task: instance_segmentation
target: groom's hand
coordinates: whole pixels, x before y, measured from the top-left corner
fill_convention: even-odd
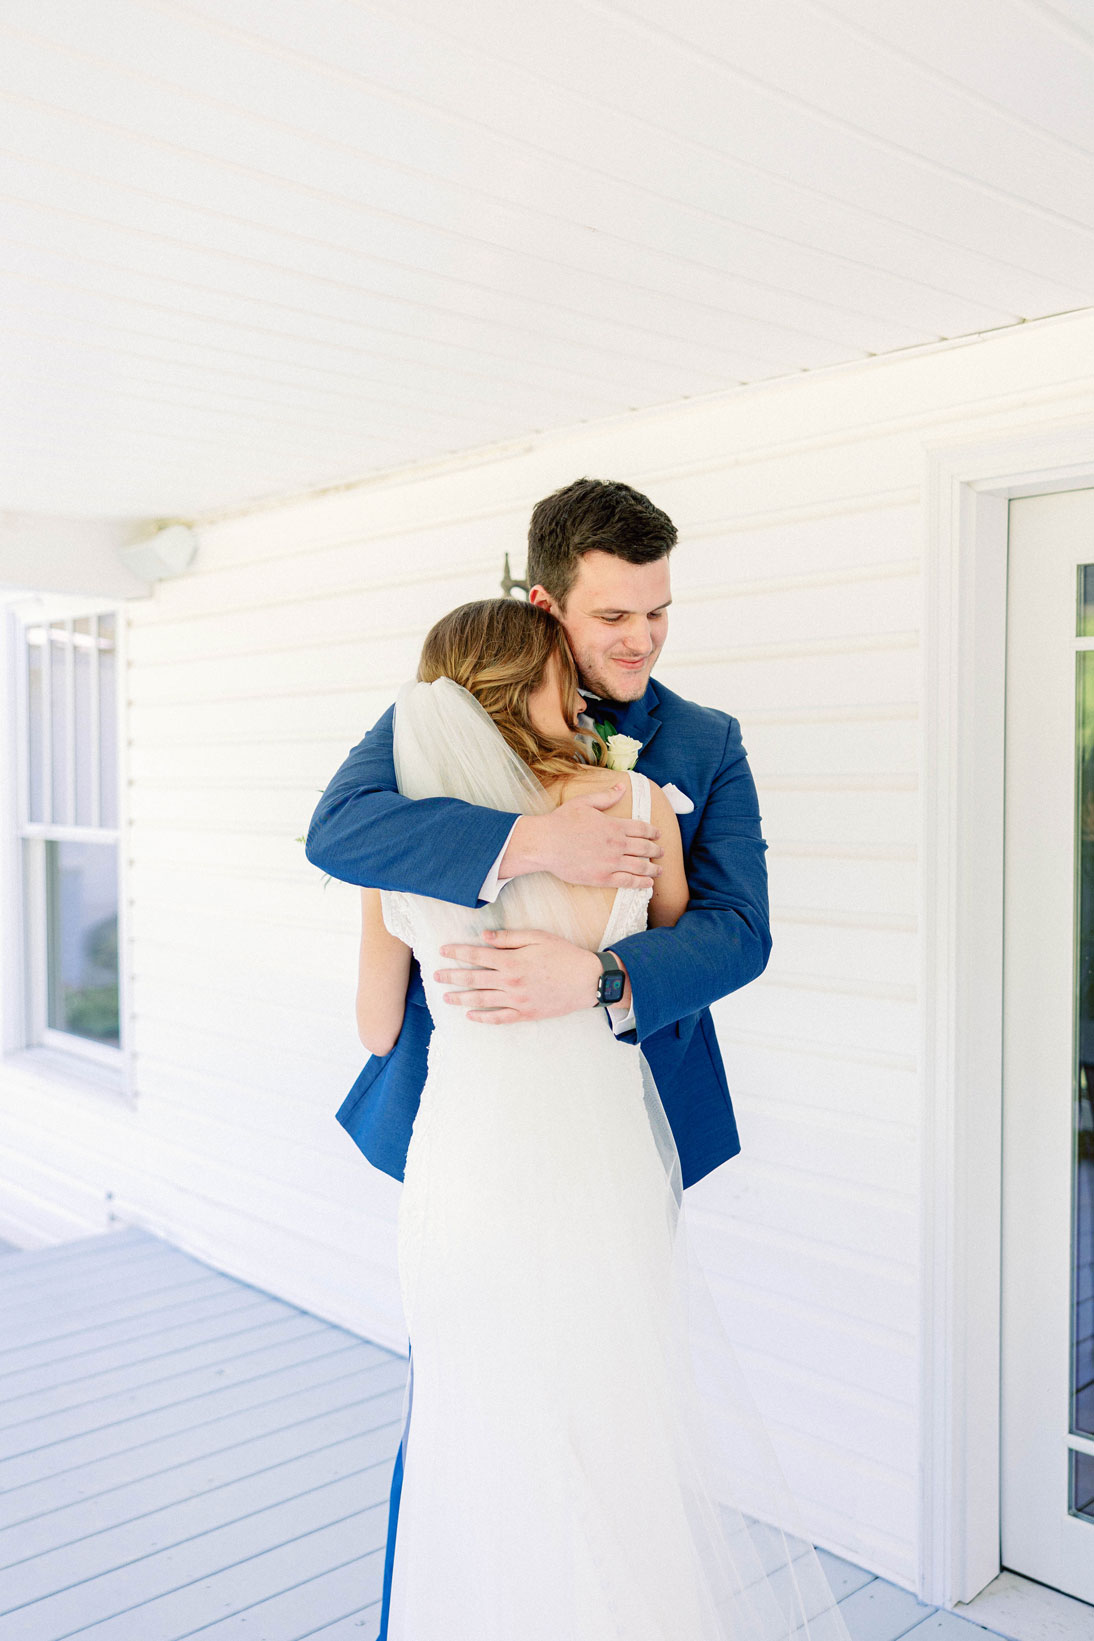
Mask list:
[[[581,795],[559,805],[546,815],[522,816],[515,825],[497,873],[502,880],[536,871],[548,871],[570,884],[617,888],[651,888],[662,869],[656,862],[663,854],[659,829],[650,822],[602,814],[617,802],[624,783],[620,783],[613,789]]]
[[[598,979],[603,970],[598,954],[545,930],[493,930],[485,932],[486,946],[451,944],[440,947],[441,955],[465,966],[435,971],[434,980],[460,989],[445,993],[445,1002],[468,1009],[468,1019],[494,1024],[554,1017],[595,1006]]]

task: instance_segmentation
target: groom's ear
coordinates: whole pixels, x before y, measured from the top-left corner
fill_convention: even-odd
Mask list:
[[[561,612],[556,608],[554,599],[541,584],[537,583],[528,590],[528,601],[546,609],[556,616]]]

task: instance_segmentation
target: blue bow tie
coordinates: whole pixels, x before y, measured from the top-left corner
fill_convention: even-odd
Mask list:
[[[590,691],[582,690],[582,694],[587,702],[589,715],[596,720],[611,720],[618,728],[618,722],[625,714],[630,704],[599,696]]]

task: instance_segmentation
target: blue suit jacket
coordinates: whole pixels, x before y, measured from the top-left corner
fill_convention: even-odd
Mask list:
[[[694,801],[694,811],[679,816],[690,895],[689,908],[674,927],[652,928],[612,944],[630,974],[636,1027],[622,1037],[642,1045],[676,1141],[685,1188],[741,1149],[730,1095],[708,1005],[762,973],[770,952],[766,864],[756,793],[736,718],[682,698],[652,678],[643,697],[630,705],[617,727],[643,743],[636,766],[658,784],[674,783]],[[473,908],[483,904],[478,893],[517,816],[448,798],[409,800],[397,791],[392,752],[393,708],[389,708],[337,770],[314,811],[305,844],[308,861],[339,879],[358,885],[423,893]],[[372,1164],[400,1181],[425,1077],[427,1048],[433,1027],[417,964],[412,962],[403,1027],[390,1053],[370,1058],[337,1113],[337,1118]]]

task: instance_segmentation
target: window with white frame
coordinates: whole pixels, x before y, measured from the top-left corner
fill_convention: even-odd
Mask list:
[[[26,1045],[50,1047],[119,1067],[122,1051],[119,967],[118,671],[116,661],[116,610],[96,608],[85,614],[48,614],[31,606],[16,611],[13,629],[18,812],[16,826],[21,880]]]

